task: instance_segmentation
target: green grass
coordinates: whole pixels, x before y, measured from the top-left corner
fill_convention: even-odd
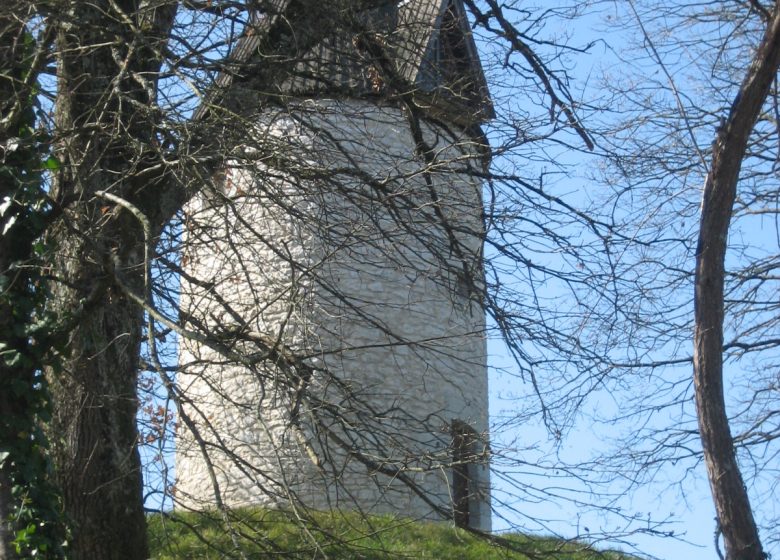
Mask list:
[[[442,523],[421,523],[387,516],[364,519],[353,513],[307,514],[305,519],[297,520],[289,513],[250,509],[232,511],[224,517],[216,512],[149,516],[148,521],[153,560],[210,560],[240,558],[251,560],[273,558],[353,560],[400,560],[404,559],[449,560],[631,560],[633,557],[613,552],[596,551],[581,543],[518,535],[503,535],[492,542]]]

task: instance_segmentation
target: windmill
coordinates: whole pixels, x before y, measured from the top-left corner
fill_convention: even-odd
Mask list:
[[[288,0],[274,0],[275,10],[256,15],[230,56],[238,71],[218,77],[219,98],[206,109],[240,117],[240,127],[229,157],[211,186],[188,204],[181,295],[181,315],[190,332],[210,333],[181,342],[178,382],[186,417],[177,441],[177,501],[182,508],[254,505],[272,508],[358,509],[368,513],[392,513],[425,519],[453,519],[458,525],[490,530],[487,378],[484,311],[482,192],[486,143],[479,126],[493,116],[490,98],[461,0],[406,0],[350,15],[304,52],[272,89],[253,81],[252,68],[266,63],[258,49],[271,18],[283,17]]]

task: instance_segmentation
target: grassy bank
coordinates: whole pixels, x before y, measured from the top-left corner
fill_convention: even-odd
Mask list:
[[[289,513],[249,510],[240,510],[224,515],[215,512],[195,514],[154,515],[149,517],[149,529],[153,560],[216,560],[236,558],[251,560],[274,558],[357,560],[425,559],[432,560],[629,560],[633,557],[612,552],[596,551],[581,543],[517,535],[504,535],[492,542],[442,523],[424,523],[389,517],[371,517],[366,520],[355,514],[343,513],[306,515],[301,521]]]

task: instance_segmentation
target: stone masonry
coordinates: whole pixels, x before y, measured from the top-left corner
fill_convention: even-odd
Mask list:
[[[461,131],[422,122],[417,140],[403,110],[358,100],[300,100],[282,109],[262,111],[247,128],[246,141],[218,178],[218,190],[204,193],[188,205],[181,296],[181,313],[189,330],[205,336],[181,340],[179,384],[189,422],[179,419],[176,496],[180,508],[253,505],[276,508],[355,509],[369,513],[392,513],[422,519],[452,519],[485,530],[490,530],[487,379],[482,296],[482,207],[478,143]]]

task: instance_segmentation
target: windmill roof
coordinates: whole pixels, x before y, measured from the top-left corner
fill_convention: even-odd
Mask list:
[[[482,122],[494,116],[488,90],[461,0],[403,0],[398,3],[360,13],[354,19],[307,51],[289,73],[289,77],[276,85],[277,94],[303,96],[329,94],[351,96],[368,96],[402,94],[427,97],[424,104],[428,108],[438,106],[440,110],[462,119],[465,114],[471,124]],[[253,20],[228,57],[242,76],[239,80],[252,81],[243,65],[251,72],[252,60],[256,56],[264,34],[274,19],[282,16],[291,0],[271,0],[266,14]],[[380,69],[376,59],[360,48],[359,37],[372,36],[381,46],[385,64]],[[444,59],[441,52],[456,36],[460,46],[457,64]],[[225,89],[238,78],[224,71],[217,79],[217,85]],[[393,74],[393,86],[405,91],[387,91],[388,73]]]

